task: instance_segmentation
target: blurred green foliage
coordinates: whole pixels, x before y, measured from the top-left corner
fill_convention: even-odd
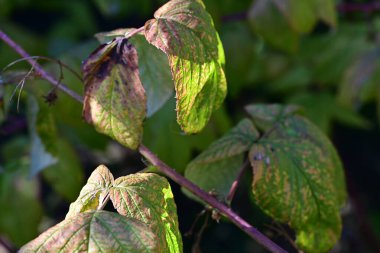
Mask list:
[[[379,63],[380,17],[377,12],[348,12],[343,8],[334,8],[353,1],[309,0],[300,2],[289,0],[283,2],[276,0],[267,1],[259,0],[204,0],[206,7],[213,17],[225,49],[228,93],[225,105],[214,114],[208,125],[199,135],[189,136],[183,135],[175,121],[174,100],[170,99],[159,111],[145,121],[144,144],[157,153],[160,158],[181,172],[192,159],[244,117],[243,108],[246,104],[272,102],[300,105],[303,114],[333,138],[345,165],[352,207],[344,219],[342,240],[335,252],[346,252],[358,250],[362,252],[375,252],[378,246],[380,213],[379,192],[377,182],[380,175],[380,139],[378,126],[380,117],[380,67]],[[34,76],[27,79],[20,95],[20,106],[17,110],[18,89],[14,94],[18,81],[9,82],[10,70],[0,74],[0,238],[16,249],[52,224],[45,220],[60,220],[67,211],[69,202],[76,198],[86,176],[101,162],[107,162],[116,174],[125,174],[143,167],[143,163],[132,153],[112,144],[111,140],[95,132],[92,126],[85,124],[81,117],[81,105],[60,92],[53,106],[44,106],[44,97],[52,90],[50,85]],[[101,31],[142,26],[165,1],[157,0],[124,1],[120,0],[65,1],[21,0],[0,0],[0,28],[23,47],[29,54],[57,58],[79,73],[81,63],[98,44],[93,35]],[[31,176],[33,160],[33,127],[26,117],[29,99],[36,100],[49,115],[53,115],[56,142],[52,144],[61,155],[50,151],[58,162],[42,168],[42,173]],[[250,252],[258,247],[242,235],[233,234],[240,245],[226,245],[222,243],[233,229],[227,226],[224,233],[212,228],[214,235],[207,235],[202,245],[209,253],[229,249],[241,252]],[[182,233],[189,229],[196,207],[188,209],[187,199],[178,193],[175,197],[179,205],[179,217]],[[18,59],[18,55],[6,45],[0,41],[0,69]],[[65,68],[62,80],[72,89],[82,94],[84,84]],[[243,213],[260,228],[269,221],[256,208],[250,213]],[[42,62],[58,78],[60,74],[59,64]],[[30,66],[22,62],[12,67],[11,71],[30,71]],[[185,240],[185,252],[189,252],[192,243]],[[247,203],[235,203],[251,211]],[[368,1],[356,1],[355,3],[370,5]],[[249,182],[243,182],[242,189],[247,189]],[[291,246],[286,242],[278,240],[291,250]],[[42,129],[37,135],[45,134]]]

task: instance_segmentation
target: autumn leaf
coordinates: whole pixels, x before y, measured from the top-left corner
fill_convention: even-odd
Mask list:
[[[279,120],[273,128],[269,130],[267,135],[252,146],[249,157],[253,170],[252,192],[256,203],[269,215],[275,219],[288,224],[296,230],[297,244],[300,248],[308,252],[327,252],[339,239],[341,231],[341,225],[340,209],[346,200],[346,192],[342,165],[334,148],[326,136],[315,126],[305,118],[290,115]]]
[[[38,237],[24,246],[20,250],[21,253],[34,252],[124,252],[138,253],[142,252],[151,253],[158,253],[156,236],[147,225],[135,219],[128,218],[113,212],[103,211],[92,211],[79,214],[69,219],[66,219],[43,233]]]
[[[143,121],[146,115],[146,100],[145,91],[140,80],[138,66],[138,59],[136,49],[124,38],[118,38],[108,44],[104,44],[94,51],[84,63],[82,69],[84,75],[85,87],[85,94],[83,112],[84,119],[89,123],[94,124],[96,130],[111,137],[123,145],[132,149],[137,149],[141,141],[143,132]]]
[[[177,103],[176,107],[177,113],[177,120],[183,130],[187,133],[196,133],[202,130],[207,123],[211,115],[221,104],[226,96],[227,88],[226,80],[223,68],[225,59],[222,45],[218,35],[214,27],[212,19],[205,9],[203,2],[199,0],[172,0],[167,3],[157,10],[154,15],[155,19],[148,20],[145,25],[145,36],[148,42],[160,49],[167,54],[175,86]]]

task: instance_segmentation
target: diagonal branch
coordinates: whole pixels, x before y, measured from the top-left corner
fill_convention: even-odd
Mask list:
[[[65,84],[61,83],[57,79],[53,77],[43,69],[41,65],[33,58],[31,58],[29,54],[20,46],[15,42],[6,34],[1,30],[0,31],[0,39],[4,41],[7,44],[21,56],[25,58],[34,68],[39,75],[44,79],[52,84],[56,87],[70,96],[76,100],[81,103],[83,103],[83,97],[78,94],[74,91],[69,88]]]
[[[267,249],[272,252],[280,252],[282,253],[286,251],[273,242],[267,237],[239,216],[230,208],[220,202],[213,196],[204,191],[190,181],[185,178],[167,165],[163,162],[145,146],[141,144],[139,148],[139,152],[146,158],[163,173],[177,183],[185,188],[205,202],[211,206],[219,211],[222,215],[226,217],[238,227],[263,246]]]
[[[376,12],[380,11],[380,3],[373,1],[375,2],[365,3],[342,3],[338,5],[337,6],[338,11],[342,13],[358,12],[369,13]]]
[[[145,146],[141,144],[138,151],[163,173],[174,181],[194,194],[212,207],[216,209],[247,234],[256,241],[271,252],[278,253],[286,253],[286,251],[276,244],[263,234],[234,212],[231,208],[220,202],[213,196],[204,191],[163,162]],[[24,58],[28,59],[27,61],[37,70],[44,79],[50,82],[53,86],[57,86],[58,81],[50,75],[33,59],[16,43],[8,37],[5,33],[0,30],[0,39],[5,42]],[[59,89],[60,89],[79,102],[83,104],[83,98],[63,84],[59,84]]]

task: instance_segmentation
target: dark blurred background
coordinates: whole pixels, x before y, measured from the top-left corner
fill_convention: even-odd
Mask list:
[[[183,136],[175,120],[173,97],[159,111],[146,121],[144,143],[158,154],[160,158],[182,173],[188,162],[240,120],[244,115],[243,106],[259,102],[296,104],[302,106],[304,115],[320,127],[333,140],[345,167],[349,200],[342,212],[344,220],[342,238],[331,252],[380,252],[380,139],[379,131],[380,109],[380,1],[320,1],[307,25],[303,26],[291,20],[273,4],[263,7],[262,0],[204,0],[206,7],[212,16],[223,43],[226,55],[226,70],[229,92],[224,106],[217,111],[204,131],[197,136]],[[50,108],[56,120],[59,148],[58,165],[50,161],[51,157],[38,158],[45,154],[34,139],[27,115],[33,102],[22,92],[13,93],[17,85],[2,85],[30,70],[30,66],[22,62],[14,65],[0,79],[0,252],[14,251],[46,229],[63,219],[71,201],[75,200],[86,179],[98,164],[105,163],[117,177],[145,168],[145,162],[138,154],[128,150],[96,132],[81,120],[81,105],[62,94],[58,94],[58,99]],[[165,1],[161,0],[89,0],[85,1],[71,0],[0,0],[0,28],[31,54],[59,59],[79,73],[81,63],[99,44],[92,35],[96,33],[120,28],[141,27]],[[231,224],[222,220],[219,224],[212,220],[208,212],[195,221],[203,206],[187,198],[176,184],[172,183],[179,214],[180,228],[184,236],[185,252],[234,252],[265,252],[262,248]],[[280,228],[254,205],[249,194],[251,172],[247,171],[232,206],[243,216],[289,251],[295,252],[291,242],[292,232],[286,227]],[[0,41],[0,70],[21,57]],[[35,78],[26,79],[25,87],[41,95],[47,95],[49,84]],[[68,71],[64,70],[63,82],[82,94],[83,84]],[[56,76],[60,75],[59,64],[41,61]],[[199,233],[206,224],[204,234]]]

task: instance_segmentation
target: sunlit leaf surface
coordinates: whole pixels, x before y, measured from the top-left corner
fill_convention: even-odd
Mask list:
[[[156,236],[147,225],[135,219],[128,218],[113,212],[103,211],[93,211],[79,214],[58,224],[44,232],[37,238],[20,249],[20,252],[121,252],[139,253],[144,252],[148,253],[153,252],[158,252],[157,245]]]
[[[88,180],[86,185],[83,187],[77,200],[70,205],[69,211],[66,216],[66,219],[76,216],[79,213],[84,212],[90,210],[96,210],[100,208],[104,203],[109,193],[109,191],[113,184],[114,180],[113,176],[109,170],[104,165],[100,165],[94,170]]]
[[[213,111],[218,108],[225,98],[227,89],[225,76],[223,68],[225,59],[223,49],[218,35],[214,28],[212,18],[206,11],[203,2],[199,0],[172,0],[157,10],[154,15],[155,19],[148,20],[145,25],[145,38],[152,44],[167,54],[175,85],[177,104],[176,108],[177,112],[177,120],[183,130],[187,133],[196,133],[202,130],[208,121]]]
[[[296,230],[297,239],[296,243],[307,252],[325,252],[333,246],[340,237],[341,227],[341,220],[339,211],[345,200],[346,196],[343,169],[334,147],[323,133],[306,119],[298,116],[289,116],[279,121],[273,128],[269,130],[267,136],[252,146],[249,156],[254,173],[252,187],[254,199],[259,206],[268,214],[279,221],[287,223]]]
[[[165,178],[152,173],[138,173],[127,176],[121,177],[115,180],[114,186],[111,188],[110,195],[114,206],[120,214],[137,219],[147,224],[158,237],[159,245],[159,252],[168,252],[173,253],[182,252],[182,240],[178,225],[178,220],[176,211],[176,207],[171,189],[169,183]]]

